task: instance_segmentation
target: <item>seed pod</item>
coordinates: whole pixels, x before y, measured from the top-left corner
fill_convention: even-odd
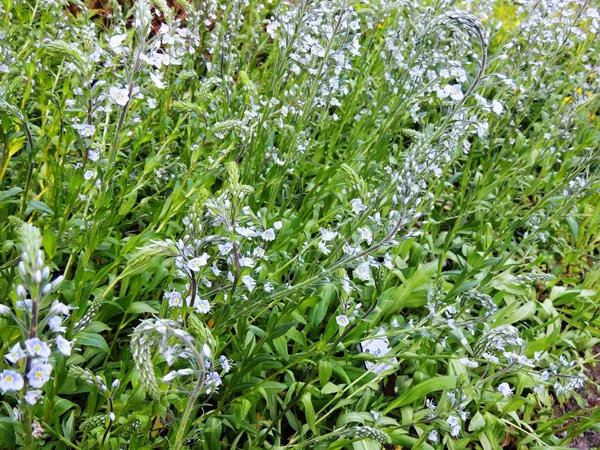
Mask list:
[[[98,427],[105,425],[107,417],[107,415],[101,415],[92,416],[80,424],[79,430],[83,432],[88,432]]]
[[[356,437],[361,437],[371,439],[377,442],[382,445],[386,445],[391,443],[391,439],[389,435],[385,432],[369,426],[358,426],[353,430]]]

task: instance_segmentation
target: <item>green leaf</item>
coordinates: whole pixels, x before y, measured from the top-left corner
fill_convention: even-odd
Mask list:
[[[269,336],[269,338],[273,340],[286,334],[287,331],[292,328],[296,326],[296,322],[288,322],[277,326]]]
[[[457,377],[453,376],[438,376],[424,381],[411,388],[399,397],[390,403],[387,408],[383,412],[384,415],[394,409],[411,403],[419,399],[423,399],[432,392],[452,389],[456,387]]]
[[[131,304],[130,304],[126,311],[127,314],[137,314],[148,313],[157,314],[160,312],[159,311],[151,306],[147,303],[143,302],[135,302]]]
[[[321,386],[325,386],[329,380],[331,376],[332,372],[332,364],[329,362],[324,360],[320,360],[322,361],[319,361],[319,379]]]
[[[54,214],[53,210],[44,203],[38,200],[31,200],[28,205],[26,211],[26,215],[27,215],[31,214],[34,210],[46,214],[53,216],[54,216]]]
[[[45,229],[43,237],[43,246],[50,259],[52,259],[56,253],[57,243],[54,233],[47,229]]]
[[[310,392],[305,392],[302,396],[300,400],[304,407],[305,416],[310,429],[315,434],[317,434],[315,419],[315,413],[314,408],[312,403],[311,394]]]
[[[107,353],[109,353],[110,350],[105,340],[101,335],[84,332],[80,332],[75,336],[77,345],[95,347],[101,349]]]
[[[485,426],[486,425],[485,420],[479,411],[471,418],[468,428],[468,431],[471,432],[475,431]]]

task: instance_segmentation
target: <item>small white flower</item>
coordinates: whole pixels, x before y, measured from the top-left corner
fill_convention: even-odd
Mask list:
[[[342,327],[348,326],[350,322],[347,316],[342,314],[337,316],[336,319],[337,324]]]
[[[114,412],[110,412],[109,415],[109,420],[112,422],[114,422],[116,419],[115,413]]]
[[[26,349],[30,356],[39,356],[43,358],[46,358],[50,356],[51,351],[49,346],[38,338],[33,338],[25,341],[25,345]]]
[[[62,303],[57,300],[55,300],[52,304],[49,313],[52,314],[61,314],[67,316],[71,315],[70,314],[70,309],[73,309],[72,308]]]
[[[24,381],[22,375],[14,371],[10,370],[5,370],[0,373],[0,392],[5,393],[5,392],[18,391],[22,389],[24,385]]]
[[[36,390],[28,390],[25,396],[25,398],[26,402],[30,405],[35,405],[42,397],[42,391],[40,390],[34,389]]]
[[[155,109],[157,104],[157,102],[156,100],[152,98],[147,98],[148,106],[151,109]]]
[[[338,232],[326,230],[326,229],[321,228],[320,231],[320,232],[322,236],[322,240],[326,242],[333,240],[334,238],[338,236]]]
[[[222,381],[220,375],[216,372],[209,372],[206,377],[205,381],[205,385],[207,388],[207,394],[209,394],[213,392],[217,392],[218,388],[222,383]]]
[[[239,258],[239,263],[241,267],[254,267],[255,263],[253,259],[248,257],[243,257]]]
[[[88,138],[93,136],[95,132],[96,129],[94,125],[90,124],[74,124],[73,127],[79,133],[81,137],[85,137]]]
[[[492,109],[495,114],[500,115],[504,112],[503,106],[499,101],[495,101],[495,99],[492,103]]]
[[[467,367],[474,368],[478,367],[478,363],[474,361],[472,361],[467,357],[463,357],[465,358],[462,358],[458,361],[460,362]]]
[[[514,391],[508,383],[504,382],[498,386],[498,392],[502,393],[505,398],[506,398],[512,395]]]
[[[273,228],[278,231],[279,230],[283,227],[283,225],[281,221],[277,221],[273,224]]]
[[[127,34],[118,34],[114,35],[108,39],[109,46],[114,50],[121,46],[127,37]]]
[[[150,77],[154,84],[158,89],[163,89],[167,86],[166,85],[162,80],[160,76],[160,75],[150,72]]]
[[[173,380],[177,377],[177,371],[172,371],[163,377],[163,382],[167,383]]]
[[[60,335],[58,335],[56,339],[56,345],[58,349],[62,354],[66,356],[70,356],[72,351],[71,342],[66,339]]]
[[[242,277],[242,281],[249,291],[252,292],[256,286],[256,283],[254,279],[249,275],[245,275]]]
[[[189,269],[195,272],[197,272],[204,266],[208,263],[209,256],[206,252],[204,254],[198,257],[189,260],[187,265]]]
[[[8,307],[4,305],[0,305],[0,316],[6,315],[10,313],[11,311],[12,310]]]
[[[354,273],[360,280],[365,281],[369,281],[371,278],[371,276],[368,262],[365,262],[361,264],[355,269]]]
[[[266,241],[273,241],[275,238],[275,233],[273,229],[271,228],[269,228],[262,233],[262,238]]]
[[[439,439],[437,430],[431,430],[428,436],[428,440],[429,440],[432,442],[437,443]]]
[[[231,252],[233,245],[231,242],[230,242],[223,244],[219,244],[218,247],[220,254],[224,256]]]
[[[319,241],[317,245],[318,245],[319,250],[325,255],[329,255],[331,252],[331,250],[329,249],[324,241]]]
[[[195,303],[195,309],[200,313],[205,314],[210,312],[211,306],[208,300],[198,299]]]
[[[213,262],[211,269],[213,273],[215,276],[219,276],[221,272],[218,268],[216,264],[216,263]]]
[[[49,380],[52,369],[51,365],[41,363],[43,364],[34,364],[30,371],[28,372],[27,377],[30,385],[36,388],[41,388]]]
[[[61,326],[62,324],[63,319],[59,316],[54,315],[50,318],[48,322],[48,325],[52,332],[59,333],[64,333],[66,330],[66,328]]]
[[[183,301],[181,293],[180,293],[176,291],[165,291],[164,295],[166,300],[167,298],[169,307],[182,307],[183,305]]]
[[[224,373],[228,373],[231,369],[231,364],[227,358],[223,355],[221,355],[219,359],[219,361]]]
[[[110,88],[109,93],[111,100],[121,106],[125,106],[129,100],[129,94],[127,89],[122,89],[115,86]]]
[[[16,343],[11,349],[5,356],[6,359],[12,364],[14,364],[27,356],[21,347],[20,343]]]
[[[369,246],[372,242],[373,236],[371,230],[365,227],[363,228],[358,228],[359,236],[360,234],[360,240],[362,241],[366,241]]]
[[[359,214],[366,209],[366,207],[363,203],[363,202],[360,198],[356,198],[351,200],[351,204],[352,210],[355,214]]]
[[[450,415],[446,421],[446,422],[450,427],[450,434],[454,437],[458,437],[460,433],[461,429],[460,422],[459,418],[453,415]]]

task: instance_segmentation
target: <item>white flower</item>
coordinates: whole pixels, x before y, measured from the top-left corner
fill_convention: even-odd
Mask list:
[[[263,248],[259,247],[258,247],[253,250],[253,257],[260,259],[264,258],[265,256],[265,251]]]
[[[209,256],[206,252],[204,254],[198,257],[189,260],[187,265],[189,269],[195,272],[197,272],[204,266],[208,263]]]
[[[360,198],[356,198],[351,200],[351,205],[352,209],[355,214],[359,214],[366,209],[366,207],[363,203],[363,202]]]
[[[437,443],[439,439],[437,430],[431,430],[428,436],[428,440],[429,440],[432,442]]]
[[[280,230],[283,226],[282,222],[281,221],[277,221],[273,224],[273,228],[276,230]]]
[[[344,327],[348,325],[349,325],[350,322],[347,316],[342,314],[343,315],[339,315],[336,317],[336,321],[338,325]]]
[[[63,319],[59,316],[53,316],[49,319],[48,324],[52,332],[59,333],[64,333],[66,330],[66,328],[61,326],[62,324]]]
[[[453,415],[450,415],[447,420],[446,422],[450,427],[451,428],[450,433],[453,437],[458,437],[460,433],[461,429],[459,418]]]
[[[168,302],[169,307],[182,307],[183,305],[183,301],[182,296],[179,292],[175,291],[165,291],[164,295]]]
[[[112,422],[114,422],[116,419],[115,413],[114,412],[110,412],[109,415],[109,420]]]
[[[58,335],[56,339],[56,345],[58,349],[62,354],[66,356],[70,356],[72,351],[71,344],[71,342],[66,339],[62,336]]]
[[[358,228],[358,231],[360,235],[360,240],[362,241],[366,241],[369,246],[372,242],[372,238],[373,238],[371,230],[365,227],[366,228]]]
[[[242,257],[239,259],[239,263],[241,267],[254,267],[255,264],[253,259],[248,257]]]
[[[256,286],[256,283],[254,279],[249,275],[245,275],[242,277],[242,281],[249,291],[252,292]]]
[[[96,130],[94,125],[90,124],[74,124],[73,127],[79,133],[81,137],[91,137],[94,135],[95,131]]]
[[[0,373],[0,391],[3,394],[10,391],[18,391],[22,389],[24,385],[24,381],[21,375],[15,371],[9,370],[5,370]]]
[[[25,345],[26,349],[30,356],[39,356],[43,358],[47,358],[50,355],[51,351],[49,346],[38,338],[33,338],[25,341]]]
[[[331,252],[324,241],[319,241],[317,245],[318,245],[319,250],[325,255],[329,255]]]
[[[10,352],[5,355],[5,358],[12,364],[14,364],[27,356],[21,347],[20,343],[17,343],[11,348]]]
[[[123,33],[125,34],[118,34],[114,35],[108,39],[109,46],[114,50],[121,46],[121,45],[125,40],[127,38],[127,34]]]
[[[499,101],[495,101],[495,99],[492,103],[492,109],[495,114],[500,115],[504,112],[503,106]]]
[[[34,389],[36,390],[28,390],[25,396],[25,398],[26,402],[30,405],[35,405],[38,401],[38,400],[42,398],[42,391],[40,390]]]
[[[41,388],[49,380],[52,369],[52,365],[41,363],[43,364],[35,364],[28,373],[27,376],[30,385],[36,388]]]
[[[66,316],[70,316],[70,309],[73,309],[72,308],[62,303],[57,300],[55,300],[52,304],[49,313],[52,314],[62,314]]]
[[[478,363],[474,361],[472,361],[467,357],[463,357],[465,358],[462,358],[458,361],[460,362],[467,367],[474,368],[478,367]]]
[[[369,281],[371,278],[371,276],[368,262],[364,262],[357,267],[354,272],[355,276],[357,276],[360,280],[365,281]]]
[[[211,269],[213,273],[215,276],[219,276],[221,272],[218,268],[216,264],[216,263],[213,262]]]
[[[275,233],[273,229],[271,228],[269,228],[262,233],[262,238],[266,241],[273,241],[275,238]]]
[[[148,107],[151,109],[155,109],[157,104],[156,100],[152,98],[148,98],[147,100],[148,104]]]
[[[4,305],[0,305],[0,316],[9,314],[11,311],[12,310],[8,307]]]
[[[205,385],[207,388],[207,394],[209,394],[213,392],[217,392],[218,388],[222,383],[222,381],[220,375],[216,372],[209,372],[206,377],[205,381]]]
[[[127,89],[123,89],[113,86],[109,91],[110,98],[116,103],[121,106],[125,106],[129,100],[129,94]]]
[[[338,233],[334,231],[330,231],[322,228],[321,227],[320,232],[322,236],[322,240],[326,242],[333,240],[334,238],[338,236]]]
[[[221,367],[222,368],[224,373],[228,373],[231,369],[231,364],[227,358],[223,355],[221,355],[219,359]]]
[[[505,398],[506,398],[512,395],[514,391],[508,383],[504,382],[498,386],[498,392],[502,393]]]
[[[394,266],[393,265],[393,259],[389,254],[385,254],[384,258],[384,262],[383,265],[390,270],[393,270]]]
[[[173,380],[177,377],[177,371],[172,371],[163,377],[163,382],[167,383]]]
[[[484,352],[483,354],[482,352],[482,357],[488,361],[494,363],[499,363],[499,360],[495,355]]]
[[[161,79],[160,75],[150,72],[150,77],[153,82],[158,89],[163,89],[167,86],[166,85]]]
[[[223,256],[229,254],[233,247],[233,243],[229,242],[224,244],[219,244],[218,247],[220,254],[223,255]]]
[[[269,282],[267,282],[264,286],[264,288],[265,292],[269,293],[273,291],[274,290],[274,286]]]
[[[86,170],[84,173],[84,179],[87,181],[91,180],[95,175],[94,171],[90,170]]]
[[[249,238],[250,238],[254,235],[255,231],[251,227],[247,227],[237,226],[235,230],[239,234],[244,237]]]
[[[200,313],[205,314],[210,312],[211,306],[208,300],[198,299],[195,303],[195,309]]]

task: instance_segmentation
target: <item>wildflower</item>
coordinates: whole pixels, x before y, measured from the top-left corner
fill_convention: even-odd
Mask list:
[[[150,72],[150,77],[155,86],[159,89],[164,89],[166,86],[166,84],[162,81],[160,76],[159,75],[152,72]]]
[[[428,440],[429,440],[432,442],[437,443],[439,439],[437,430],[431,430],[428,436]]]
[[[197,272],[204,266],[208,263],[209,255],[205,253],[199,257],[194,258],[188,261],[187,265],[189,269],[195,272]]]
[[[359,236],[360,234],[360,240],[362,241],[366,241],[369,246],[372,242],[373,236],[371,230],[365,227],[366,228],[358,228]]]
[[[475,361],[470,360],[468,357],[464,357],[466,358],[462,358],[458,361],[460,362],[467,367],[474,368],[478,367],[478,363]]]
[[[37,363],[39,364],[34,364],[30,371],[28,372],[27,377],[30,385],[36,388],[41,388],[49,380],[52,370],[52,366],[48,364],[44,363]]]
[[[61,317],[59,316],[53,316],[48,320],[48,325],[53,332],[58,333],[64,333],[66,330],[66,328],[61,326],[63,321]]]
[[[87,181],[91,180],[95,175],[94,171],[90,170],[86,170],[84,173],[84,179]]]
[[[242,277],[242,281],[249,291],[252,292],[256,286],[256,283],[254,279],[249,275],[245,275]]]
[[[326,242],[333,240],[334,238],[338,236],[338,232],[326,230],[326,229],[321,228],[320,231],[320,232],[322,236],[322,240]]]
[[[50,309],[49,314],[61,314],[67,316],[71,315],[70,314],[70,307],[62,303],[57,300],[55,300],[52,304]]]
[[[502,393],[504,396],[506,398],[512,395],[513,393],[513,389],[508,383],[504,382],[498,386],[498,392]]]
[[[51,351],[49,346],[38,338],[33,338],[25,341],[25,345],[26,349],[30,356],[38,356],[46,358],[50,355]]]
[[[208,373],[205,380],[205,385],[207,388],[207,393],[210,394],[218,391],[218,387],[222,384],[222,381],[220,375],[216,372],[213,371]]]
[[[351,205],[353,213],[358,215],[359,214],[366,209],[366,207],[363,203],[363,202],[360,198],[356,198],[351,200]]]
[[[210,312],[211,306],[208,300],[206,300],[198,299],[195,304],[195,308],[199,313],[203,314],[208,313]]]
[[[73,127],[80,135],[81,137],[88,138],[93,136],[95,132],[96,129],[94,125],[85,123],[87,124],[74,124]]]
[[[38,421],[34,421],[32,425],[32,436],[37,439],[38,438],[42,437],[43,433],[44,433],[44,429],[43,429]]]
[[[148,98],[147,101],[149,109],[155,109],[157,104],[157,101],[153,98]]]
[[[112,100],[116,103],[121,106],[125,106],[128,103],[129,99],[129,94],[127,89],[122,89],[115,86],[114,86],[109,89],[109,94]]]
[[[491,107],[493,112],[497,114],[497,115],[501,115],[503,111],[504,111],[503,106],[500,102],[496,101],[493,101]]]
[[[9,314],[11,311],[12,310],[8,307],[4,305],[0,305],[0,316]]]
[[[342,314],[337,316],[336,319],[337,324],[342,327],[348,326],[350,322],[347,316]]]
[[[114,422],[116,419],[115,413],[114,412],[110,412],[109,415],[109,420],[112,422]]]
[[[261,259],[265,257],[265,251],[263,248],[259,247],[258,247],[253,250],[253,257],[255,257]]]
[[[273,224],[273,228],[276,230],[280,230],[283,226],[282,222],[281,221],[277,221]]]
[[[361,264],[355,269],[354,273],[360,280],[365,281],[369,281],[371,278],[371,276],[368,262],[365,262]]]
[[[450,434],[454,437],[458,437],[460,433],[461,429],[460,422],[459,418],[453,415],[450,415],[446,421],[446,422],[450,427]]]
[[[58,349],[62,354],[66,356],[70,356],[72,351],[71,344],[69,341],[60,335],[58,335],[56,339],[56,345]]]
[[[331,252],[324,241],[319,241],[317,245],[320,251],[325,255],[329,255]]]
[[[231,242],[229,242],[225,244],[219,244],[218,247],[220,254],[224,256],[231,252],[233,245]]]
[[[275,238],[275,233],[273,229],[271,227],[263,232],[261,236],[266,241],[273,241]]]
[[[119,47],[120,47],[127,37],[127,34],[117,34],[108,38],[108,42],[111,49],[115,50]]]
[[[239,259],[239,263],[241,267],[254,267],[255,264],[252,258],[247,257],[243,257]]]
[[[183,305],[183,301],[182,297],[180,293],[176,291],[165,291],[165,297],[168,301],[169,308],[170,307],[182,307]]]
[[[11,349],[10,352],[5,355],[5,357],[11,364],[15,364],[16,363],[27,356],[21,347],[20,343],[16,343]]]
[[[221,355],[219,359],[219,361],[224,373],[228,373],[231,369],[231,364],[227,357],[223,355]]]
[[[0,373],[0,392],[5,393],[5,392],[18,391],[22,389],[24,385],[24,381],[21,375],[15,371],[9,370],[5,370]]]
[[[27,403],[31,405],[35,405],[42,397],[42,391],[40,390],[35,389],[33,390],[28,390],[25,396],[25,399]]]

